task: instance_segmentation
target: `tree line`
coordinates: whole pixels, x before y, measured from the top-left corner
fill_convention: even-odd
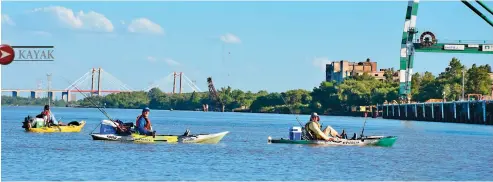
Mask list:
[[[279,93],[262,90],[257,92],[246,91],[225,87],[219,89],[218,94],[225,107],[225,111],[244,112],[285,113],[306,113],[315,112],[329,114],[335,112],[344,112],[349,111],[351,106],[366,106],[380,104],[399,100],[399,81],[394,81],[392,71],[386,71],[384,80],[378,80],[368,74],[349,77],[341,83],[323,81],[311,90],[297,89]],[[413,74],[411,84],[412,91],[411,96],[413,101],[424,102],[430,99],[436,99],[459,100],[462,96],[462,90],[463,70],[464,74],[465,94],[480,94],[487,95],[491,94],[492,81],[489,75],[491,67],[487,65],[478,66],[474,64],[471,68],[466,68],[458,59],[453,58],[446,69],[436,77],[431,72],[417,73]],[[116,108],[133,108],[138,109],[148,106],[152,109],[175,110],[202,110],[204,104],[209,104],[209,111],[214,110],[219,111],[221,106],[211,99],[208,92],[198,92],[178,94],[170,94],[162,92],[159,88],[154,88],[147,92],[116,93],[103,96],[93,96],[66,104],[63,100],[56,101],[57,105],[77,105],[83,107],[94,107],[93,102],[101,107]],[[32,105],[42,103],[42,99],[15,98],[2,96],[2,104]]]

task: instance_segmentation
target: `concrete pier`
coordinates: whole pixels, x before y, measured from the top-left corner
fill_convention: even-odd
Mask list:
[[[53,95],[54,97],[53,92],[49,91],[51,92],[48,92],[48,97],[52,102],[54,100]]]
[[[69,102],[73,100],[72,99],[71,96],[72,98],[72,93],[69,91],[65,91],[67,92],[62,92],[62,98],[65,102]]]
[[[29,92],[31,93],[30,96],[30,98],[35,99],[35,98],[39,98],[40,96],[39,97],[38,92],[34,91]]]
[[[377,109],[380,114],[379,115],[386,119],[415,120],[421,121],[444,122],[464,123],[493,125],[493,100],[480,100],[478,101],[469,101],[447,102],[421,103],[401,104],[391,104],[377,105]]]

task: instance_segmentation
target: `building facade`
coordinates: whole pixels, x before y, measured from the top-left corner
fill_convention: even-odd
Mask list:
[[[346,78],[351,76],[362,75],[365,73],[367,73],[372,76],[379,80],[386,80],[384,75],[386,70],[391,70],[393,74],[393,80],[399,80],[398,72],[393,71],[393,69],[383,69],[377,70],[377,63],[371,61],[368,59],[364,62],[350,62],[346,60],[342,60],[338,62],[333,62],[329,64],[326,64],[326,81],[335,81],[339,83],[343,81]]]

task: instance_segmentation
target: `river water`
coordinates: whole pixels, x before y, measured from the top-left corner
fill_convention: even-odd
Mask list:
[[[22,119],[29,114],[33,116],[41,112],[42,107],[2,107],[1,140],[1,180],[8,180],[311,180],[493,180],[493,126],[389,120],[368,118],[365,130],[366,135],[394,135],[399,137],[393,147],[357,147],[351,146],[327,147],[286,144],[267,144],[267,136],[287,138],[289,127],[298,125],[294,115],[173,111],[152,110],[150,116],[154,129],[163,134],[182,134],[187,127],[194,133],[214,133],[224,131],[230,131],[219,144],[141,144],[100,141],[93,141],[89,134],[105,117],[97,109],[87,108],[51,108],[56,116],[64,121],[85,120],[87,124],[80,133],[56,133],[46,134],[26,133],[21,126]],[[323,126],[329,124],[336,129],[360,133],[365,118],[321,116]],[[106,109],[110,116],[129,122],[135,120],[141,110],[123,109]],[[301,121],[306,121],[309,116],[300,116]]]

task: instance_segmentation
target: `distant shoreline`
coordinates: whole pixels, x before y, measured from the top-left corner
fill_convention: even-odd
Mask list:
[[[334,112],[330,114],[317,113],[320,115],[329,116],[341,116],[360,117],[364,117],[364,113],[362,112]],[[278,114],[293,115],[293,113],[272,112],[252,112],[249,110],[238,110],[236,111],[225,111],[225,113],[246,113],[267,114]],[[92,108],[97,109],[97,107],[91,106],[79,106],[75,107],[65,106],[66,107],[60,106],[53,106],[51,107],[60,108]],[[163,109],[153,109],[153,110],[174,111],[188,111],[199,112],[203,112],[205,111],[199,110],[191,110]],[[3,105],[1,106],[12,107],[16,107],[33,106],[37,106],[41,107],[44,105],[19,105],[15,106],[11,105]],[[103,109],[141,109],[139,108],[124,108],[110,107],[102,108]],[[294,113],[294,115],[309,115],[312,113]],[[220,113],[220,111],[206,111],[209,112],[216,112]],[[371,113],[369,113],[367,117],[371,117]]]

